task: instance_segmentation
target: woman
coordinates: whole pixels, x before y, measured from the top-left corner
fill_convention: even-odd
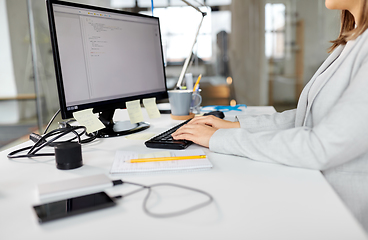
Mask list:
[[[321,170],[328,181],[368,232],[368,30],[368,0],[325,0],[326,8],[342,10],[340,35],[337,40],[332,41],[331,54],[314,75],[302,92],[296,109],[270,115],[254,116],[237,116],[237,122],[231,122],[219,119],[212,116],[196,118],[173,134],[174,139],[186,139],[209,148],[211,151],[248,157],[258,161],[278,163],[298,167]]]

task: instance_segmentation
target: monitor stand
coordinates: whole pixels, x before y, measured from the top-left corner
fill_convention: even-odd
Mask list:
[[[121,136],[130,134],[138,132],[146,129],[150,127],[149,123],[143,122],[136,123],[131,125],[130,121],[121,121],[115,122],[114,123],[113,118],[115,111],[116,110],[111,110],[109,111],[104,111],[99,113],[99,118],[102,123],[106,126],[106,128],[99,130],[97,134],[97,138],[104,138]]]

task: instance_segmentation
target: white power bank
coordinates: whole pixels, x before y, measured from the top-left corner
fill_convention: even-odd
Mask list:
[[[82,195],[102,191],[105,189],[113,186],[112,180],[108,178],[105,174],[98,174],[100,175],[95,175],[66,180],[48,183],[40,184],[38,185],[38,189],[39,197],[41,201],[54,200],[69,197],[81,196]]]

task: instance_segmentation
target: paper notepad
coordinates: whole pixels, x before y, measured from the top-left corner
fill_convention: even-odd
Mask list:
[[[213,166],[210,161],[206,158],[185,160],[163,161],[155,162],[130,163],[130,159],[134,159],[139,158],[140,154],[136,152],[122,151],[117,151],[115,157],[110,173],[112,174],[127,173],[134,173],[166,171],[196,170],[203,170],[212,168]],[[205,155],[204,150],[197,150],[173,151],[168,152],[172,157],[179,156],[186,156]]]

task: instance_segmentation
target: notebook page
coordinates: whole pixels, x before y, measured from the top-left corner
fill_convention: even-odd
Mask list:
[[[147,172],[164,171],[192,170],[197,169],[208,169],[213,167],[210,161],[206,158],[183,160],[166,161],[150,162],[134,163],[130,163],[130,159],[138,158],[139,153],[135,152],[125,151],[117,151],[115,157],[110,173],[112,174],[121,173]],[[184,156],[205,155],[204,151],[199,149],[199,150],[174,151],[170,151],[171,156]]]

